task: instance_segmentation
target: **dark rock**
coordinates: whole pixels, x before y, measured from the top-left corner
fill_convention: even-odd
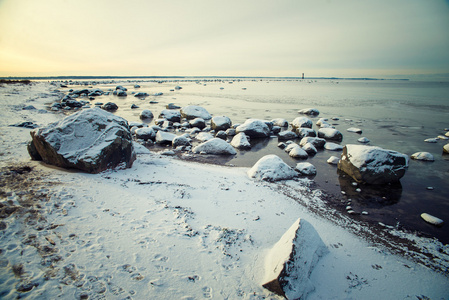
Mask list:
[[[118,107],[115,103],[111,102],[108,102],[101,107],[101,108],[108,111],[114,111],[118,109]]]

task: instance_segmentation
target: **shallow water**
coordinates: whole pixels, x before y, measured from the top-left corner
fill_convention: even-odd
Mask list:
[[[119,83],[128,88],[128,97],[106,96],[97,97],[92,103],[114,101],[119,107],[116,113],[130,121],[140,121],[139,114],[142,109],[150,109],[156,117],[170,102],[182,107],[191,104],[205,107],[212,115],[225,115],[231,118],[234,124],[243,122],[250,117],[264,119],[283,118],[290,122],[299,115],[297,111],[302,108],[313,107],[320,111],[319,117],[338,117],[337,121],[329,120],[344,136],[341,145],[357,143],[357,139],[364,136],[370,139],[369,145],[375,145],[410,155],[418,151],[428,151],[434,155],[435,162],[423,162],[411,160],[409,168],[399,185],[387,187],[354,186],[351,180],[338,174],[336,167],[325,163],[331,155],[339,156],[341,152],[323,150],[307,160],[316,166],[318,173],[315,180],[319,187],[332,194],[340,205],[345,206],[348,198],[352,200],[352,206],[357,212],[366,211],[370,214],[359,217],[367,220],[405,228],[434,236],[444,243],[449,243],[449,231],[445,230],[447,224],[440,228],[425,223],[420,217],[421,213],[426,212],[447,221],[449,220],[449,201],[447,195],[449,168],[449,155],[442,155],[442,146],[449,142],[441,140],[434,144],[427,143],[423,140],[445,134],[444,128],[449,127],[449,83],[400,81],[326,80],[269,80],[263,79],[227,80],[165,80],[161,83],[144,79]],[[218,159],[223,163],[237,166],[250,167],[263,155],[275,153],[293,167],[299,160],[293,159],[277,146],[277,138],[252,140],[253,148],[249,151],[239,151],[235,157]],[[142,101],[131,94],[139,91],[151,94],[162,92],[163,96],[151,96]],[[115,88],[116,83],[100,84],[91,87],[106,90]],[[345,131],[351,126],[363,129],[362,135]],[[170,91],[177,85],[183,86],[181,90]],[[130,109],[132,103],[139,105],[139,109]],[[355,192],[356,187],[361,187],[361,192]],[[140,85],[138,89],[133,88],[136,83]],[[341,191],[346,191],[346,196],[341,195]],[[159,102],[150,105],[151,100]],[[311,118],[314,122],[319,118]],[[75,89],[80,87],[68,86]],[[433,191],[426,188],[433,187]]]

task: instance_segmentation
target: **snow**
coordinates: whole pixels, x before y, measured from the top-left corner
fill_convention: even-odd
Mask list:
[[[49,83],[39,83],[29,87],[0,87],[0,110],[1,146],[0,167],[27,164],[34,169],[25,178],[26,185],[22,189],[11,186],[1,187],[8,194],[1,199],[3,204],[7,200],[17,204],[28,190],[32,190],[34,199],[41,198],[39,212],[43,218],[37,220],[27,219],[28,215],[13,215],[2,220],[7,226],[0,236],[0,294],[2,299],[69,299],[85,297],[115,299],[199,299],[205,297],[217,299],[284,299],[262,287],[266,271],[265,262],[266,255],[297,219],[307,220],[315,229],[330,253],[322,257],[311,273],[309,278],[316,288],[306,299],[446,299],[449,292],[447,247],[433,240],[408,234],[386,227],[382,233],[389,233],[408,240],[415,247],[425,249],[425,254],[410,250],[404,245],[405,256],[396,255],[380,244],[364,240],[359,232],[370,232],[363,222],[342,217],[329,220],[314,212],[322,210],[326,217],[339,214],[322,203],[319,192],[309,189],[307,180],[292,180],[274,183],[257,181],[247,177],[248,168],[235,168],[186,162],[170,157],[162,157],[134,144],[138,156],[131,169],[118,169],[96,174],[70,172],[30,160],[26,150],[26,143],[30,140],[29,129],[8,126],[25,120],[44,125],[62,119],[63,115],[17,109],[18,105],[28,104],[29,99],[39,111],[60,97],[59,93],[51,91]],[[442,269],[441,274],[415,262],[414,257]],[[43,257],[37,249],[56,249],[57,253]],[[12,268],[22,264],[24,272],[21,277],[15,276]],[[25,287],[26,283],[31,283],[31,291],[20,293],[16,288]],[[12,93],[13,89],[19,89],[19,94]],[[2,180],[7,176],[2,172]]]

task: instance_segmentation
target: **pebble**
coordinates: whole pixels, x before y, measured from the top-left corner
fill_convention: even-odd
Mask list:
[[[362,191],[359,187],[358,189],[357,187],[356,192],[360,192],[359,193]]]
[[[427,213],[422,213],[421,216],[422,219],[431,224],[437,226],[442,226],[444,224],[443,220],[431,215]]]
[[[425,188],[428,190],[434,190],[434,187],[428,186],[430,187]]]
[[[370,214],[366,211],[362,211],[361,214],[363,215],[367,215]]]

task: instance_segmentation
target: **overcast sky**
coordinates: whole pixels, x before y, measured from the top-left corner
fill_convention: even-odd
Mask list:
[[[304,72],[307,76],[374,77],[409,74],[449,73],[449,2],[433,0],[379,0],[373,1],[323,0],[280,0],[276,1],[254,0],[156,0],[38,0],[0,0],[0,76],[100,75],[164,75],[299,76]]]

